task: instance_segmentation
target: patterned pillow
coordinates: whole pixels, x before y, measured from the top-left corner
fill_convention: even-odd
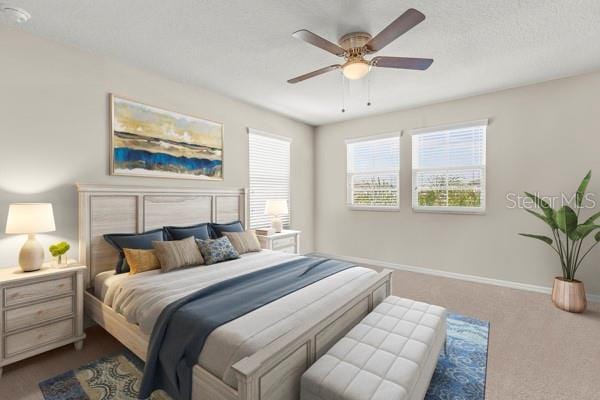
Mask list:
[[[193,237],[190,237],[182,240],[168,241],[158,241],[153,243],[156,256],[160,262],[162,272],[166,272],[185,267],[203,265],[204,260]]]
[[[206,264],[212,264],[223,261],[239,258],[239,254],[226,236],[217,239],[197,240],[198,246]]]
[[[256,252],[261,251],[261,247],[258,239],[256,235],[254,230],[249,230],[245,232],[222,232],[224,236],[228,238],[233,246],[239,254],[242,254],[250,252]]]
[[[125,248],[123,249],[126,260],[129,267],[129,274],[131,275],[156,269],[160,269],[161,267],[160,263],[155,254],[154,250],[132,249]]]

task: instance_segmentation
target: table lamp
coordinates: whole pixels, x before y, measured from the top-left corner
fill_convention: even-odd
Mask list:
[[[6,226],[6,234],[28,234],[28,238],[19,253],[19,265],[24,272],[35,271],[40,269],[44,259],[44,250],[40,242],[36,238],[34,234],[55,231],[55,225],[52,204],[48,203],[19,203],[15,204],[10,204]]]
[[[276,233],[280,233],[282,230],[282,222],[280,216],[288,214],[287,200],[283,199],[272,199],[266,201],[265,210],[265,214],[268,215],[273,216],[272,223],[272,228]]]

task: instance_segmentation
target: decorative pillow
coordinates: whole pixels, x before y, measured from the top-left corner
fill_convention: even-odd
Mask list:
[[[256,252],[261,251],[261,247],[258,239],[256,235],[254,230],[249,230],[245,232],[223,232],[223,235],[228,238],[233,246],[239,254],[242,254],[250,252]]]
[[[210,223],[202,223],[197,225],[181,227],[171,226],[164,227],[166,239],[169,240],[181,240],[192,236],[198,239],[206,240],[211,238],[210,233]]]
[[[119,259],[115,268],[117,274],[122,273],[129,272],[129,266],[127,263],[123,250],[124,248],[133,249],[144,249],[149,250],[153,249],[153,241],[163,241],[164,239],[162,227],[161,229],[152,230],[141,234],[105,234],[103,237],[108,243],[119,251]]]
[[[239,254],[233,246],[227,237],[222,237],[217,239],[201,240],[197,240],[198,246],[207,265],[223,261],[239,258]]]
[[[224,224],[211,223],[210,225],[212,233],[212,238],[214,239],[219,238],[223,236],[223,232],[244,232],[244,228],[240,220]]]
[[[162,272],[168,272],[180,268],[204,264],[204,260],[193,237],[189,237],[185,239],[173,241],[158,241],[153,243],[156,256],[160,262]]]
[[[155,255],[154,250],[150,250],[132,249],[125,248],[123,249],[126,260],[129,267],[129,274],[135,274],[147,271],[161,268],[160,262]]]

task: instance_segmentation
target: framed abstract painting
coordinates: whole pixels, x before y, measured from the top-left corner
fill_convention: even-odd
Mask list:
[[[162,109],[118,97],[111,94],[110,98],[111,106],[111,175],[214,180],[223,180],[223,124]]]

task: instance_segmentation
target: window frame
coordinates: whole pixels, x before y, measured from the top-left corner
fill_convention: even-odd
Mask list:
[[[401,143],[402,131],[395,131],[393,132],[383,133],[345,140],[346,150],[346,205],[349,210],[354,211],[363,211],[396,212],[400,211],[401,203],[401,184],[400,180],[401,166]],[[356,205],[352,204],[353,195],[351,181],[352,177],[363,175],[373,175],[376,171],[369,173],[362,172],[360,173],[353,173],[349,172],[349,163],[350,159],[349,154],[349,145],[356,143],[391,138],[393,138],[397,136],[399,145],[398,156],[398,171],[393,171],[383,170],[380,172],[396,175],[397,181],[397,195],[398,201],[396,205],[392,206],[383,206],[379,205],[375,206],[363,205]]]
[[[489,119],[482,119],[458,123],[415,129],[411,129],[411,169],[412,181],[411,196],[412,208],[414,212],[425,213],[459,214],[474,215],[482,215],[486,214],[487,198],[487,184],[486,180],[487,168],[487,130],[489,123]],[[415,150],[413,137],[423,134],[434,133],[444,131],[464,129],[479,126],[483,126],[484,128],[482,144],[484,164],[473,166],[466,165],[453,167],[439,167],[414,168]],[[433,206],[420,206],[418,203],[418,196],[414,195],[417,189],[416,177],[418,172],[423,171],[446,171],[446,173],[453,171],[468,170],[474,170],[477,169],[481,170],[481,191],[483,194],[483,204],[479,207],[471,207],[451,206],[447,207]]]
[[[287,201],[288,205],[288,221],[283,226],[284,229],[289,229],[292,225],[293,210],[292,203],[292,179],[291,175],[292,167],[292,147],[293,139],[289,137],[272,133],[249,127],[247,127],[248,163],[248,185],[246,207],[245,214],[246,212],[247,218],[246,225],[248,229],[262,229],[271,228],[271,223],[267,226],[253,226],[251,219],[251,205],[252,189],[250,183],[251,179],[250,176],[251,170],[250,165],[251,161],[250,148],[250,135],[252,134],[289,143],[289,158],[287,175],[288,179]]]

